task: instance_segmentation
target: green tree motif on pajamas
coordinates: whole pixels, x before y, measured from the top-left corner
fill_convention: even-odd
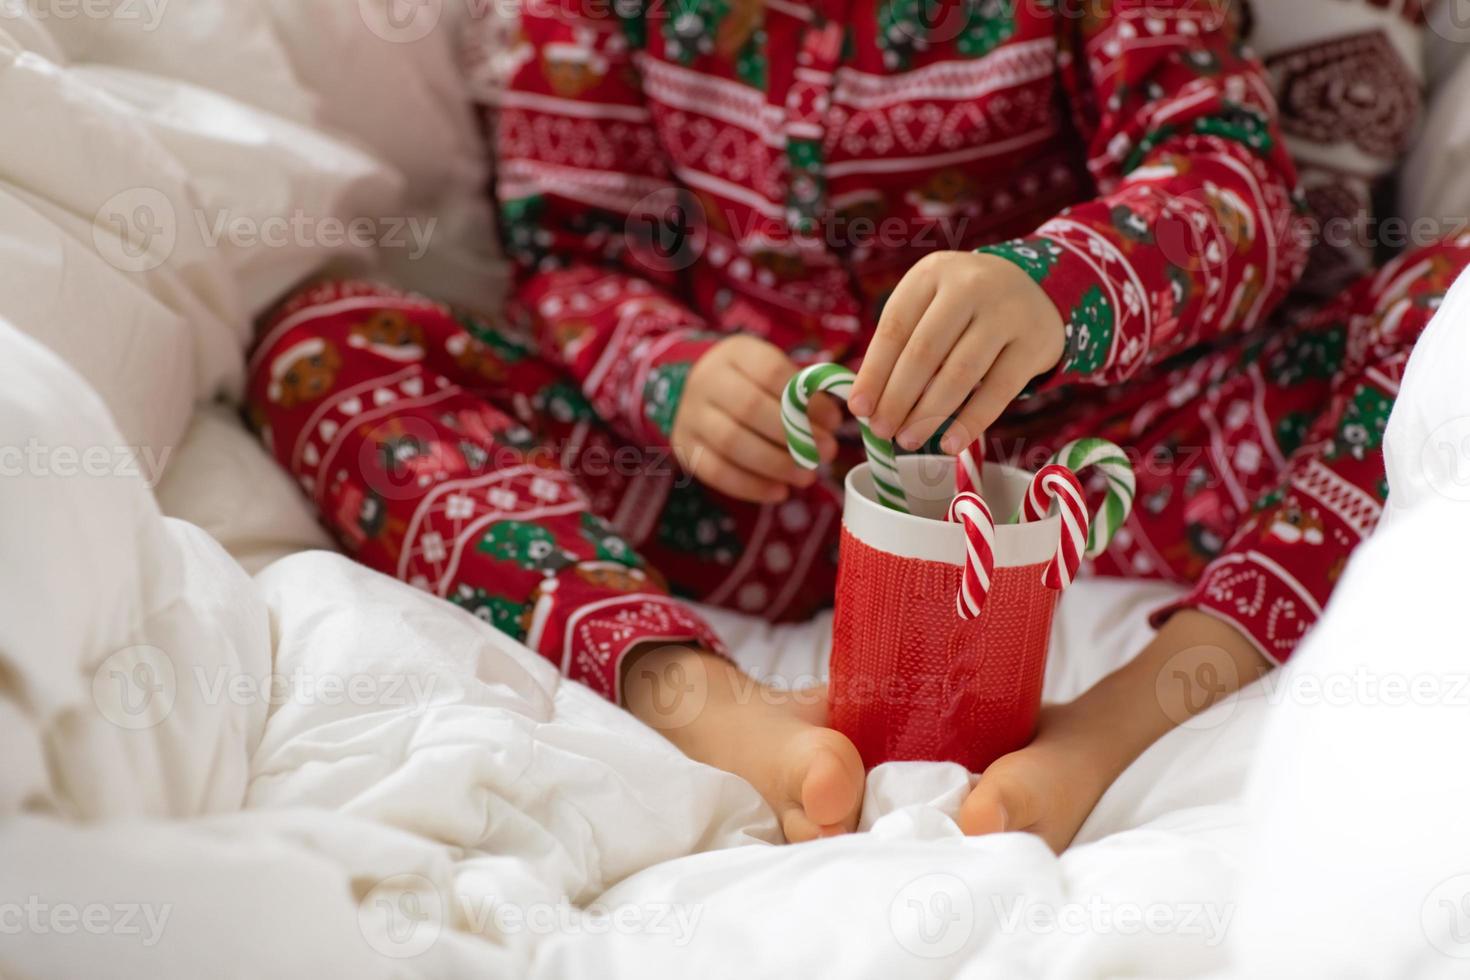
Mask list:
[[[791,173],[787,198],[787,220],[792,229],[802,233],[809,233],[815,226],[819,215],[823,208],[826,192],[823,149],[820,141],[793,139],[788,142],[787,152]]]
[[[501,561],[511,562],[528,571],[539,571],[545,574],[552,574],[575,563],[574,557],[560,548],[551,532],[535,524],[513,520],[505,520],[493,524],[476,547],[479,551]]]
[[[1279,448],[1283,455],[1289,456],[1297,450],[1305,440],[1311,423],[1311,415],[1301,412],[1292,412],[1283,416],[1276,426],[1275,437]]]
[[[732,564],[741,549],[734,519],[713,500],[702,485],[691,482],[672,491],[658,530],[659,541],[671,549],[696,556],[703,561],[713,561],[723,565]]]
[[[667,437],[671,434],[680,402],[692,364],[679,362],[662,365],[653,370],[645,385],[643,393],[646,417],[661,432]]]
[[[647,43],[647,26],[645,8],[645,0],[613,0],[612,9],[632,50],[643,50]]]
[[[1016,31],[1015,0],[968,0],[967,24],[956,41],[956,48],[961,55],[972,58],[983,57],[1011,38]]]
[[[1078,305],[1072,310],[1067,327],[1067,343],[1064,363],[1068,370],[1081,374],[1091,374],[1101,369],[1106,362],[1112,345],[1116,323],[1116,318],[1111,305],[1101,287],[1092,286],[1083,296]]]
[[[554,382],[539,390],[533,397],[533,405],[538,413],[552,418],[562,423],[567,424],[593,420],[596,414],[580,389],[566,382]]]
[[[1271,134],[1268,118],[1261,112],[1251,107],[1239,105],[1230,105],[1220,114],[1196,120],[1194,130],[1197,134],[1214,136],[1236,142],[1259,154],[1269,153],[1274,147],[1274,140]]]
[[[551,237],[541,223],[545,208],[544,198],[540,194],[504,202],[499,209],[501,230],[508,256],[524,267],[536,267],[547,254]]]
[[[631,568],[639,568],[643,566],[643,561],[626,540],[614,531],[610,524],[604,519],[590,512],[584,512],[581,517],[580,534],[594,547],[596,560],[617,562]]]
[[[503,633],[519,641],[525,638],[524,618],[528,607],[502,596],[489,593],[482,589],[461,585],[455,593],[448,598],[450,602],[466,610]]]
[[[1277,506],[1285,499],[1286,491],[1284,487],[1277,487],[1261,495],[1253,505],[1252,512],[1256,514],[1260,514]]]
[[[742,47],[736,61],[736,74],[743,82],[761,91],[765,91],[768,83],[768,63],[766,55],[767,34],[763,28],[757,28],[751,37]]]
[[[934,0],[890,0],[878,9],[878,41],[888,68],[896,70],[908,69],[917,55],[928,49],[936,31],[949,35],[953,29],[948,17],[963,16],[964,22],[955,38],[955,48],[964,57],[975,58],[983,57],[1012,37],[1016,31],[1015,0],[964,0],[955,8],[942,7]]]
[[[1393,406],[1393,399],[1378,389],[1367,385],[1360,385],[1346,409],[1326,458],[1335,459],[1346,455],[1360,461],[1381,448],[1388,419]]]
[[[1346,331],[1340,323],[1320,332],[1297,334],[1288,341],[1285,346],[1273,354],[1268,361],[1267,370],[1273,383],[1285,387],[1294,386],[1308,379],[1329,380],[1341,369],[1346,349]]]
[[[662,23],[667,55],[682,64],[689,65],[698,55],[711,53],[719,24],[731,11],[729,0],[668,0],[669,14]]]
[[[1019,266],[1038,284],[1042,283],[1050,274],[1062,256],[1061,246],[1047,239],[1022,239],[988,246],[977,250],[982,253],[989,254],[1006,259]]]
[[[460,312],[455,314],[455,320],[466,332],[489,347],[501,362],[508,365],[523,361],[532,354],[529,347],[511,338],[504,329],[498,328],[477,314],[470,312]]]
[[[1130,173],[1144,163],[1148,157],[1157,147],[1173,138],[1177,133],[1177,127],[1170,125],[1165,125],[1144,135],[1124,160],[1122,169],[1125,174]]]

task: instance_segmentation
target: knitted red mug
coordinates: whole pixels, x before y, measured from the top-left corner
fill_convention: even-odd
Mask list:
[[[966,557],[966,531],[946,519],[955,491],[954,458],[910,455],[896,460],[910,514],[880,504],[870,463],[857,467],[847,475],[830,673],[829,723],[853,740],[868,767],[901,760],[952,761],[978,773],[999,757],[1028,744],[1036,729],[1053,614],[1060,593],[1043,583],[1043,572],[1057,551],[1063,520],[1056,513],[1028,523],[999,523],[995,528],[995,566],[986,600],[977,619],[962,619],[955,605]],[[1019,511],[1033,477],[1020,469],[992,463],[983,469],[983,498],[1000,521]]]

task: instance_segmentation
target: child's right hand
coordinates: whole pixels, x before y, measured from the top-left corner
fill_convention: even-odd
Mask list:
[[[781,399],[784,388],[799,369],[777,346],[755,337],[733,336],[716,344],[694,364],[681,399],[671,435],[671,443],[682,464],[705,485],[735,498],[755,503],[778,503],[788,498],[791,487],[809,487],[815,482],[817,475],[798,466],[788,451],[781,415]],[[835,432],[841,421],[840,407],[828,395],[813,397],[809,413],[821,460],[831,462],[837,451]]]

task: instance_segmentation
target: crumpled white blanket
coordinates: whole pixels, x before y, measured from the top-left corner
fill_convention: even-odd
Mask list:
[[[220,214],[259,228],[280,215],[444,219],[427,259],[346,249],[354,263],[385,264],[443,295],[491,303],[494,280],[476,276],[489,226],[479,198],[483,173],[445,29],[408,44],[367,30],[378,1],[266,0],[169,4],[155,24],[122,20],[123,0],[106,16],[63,16],[68,0],[30,0],[0,19],[0,246],[0,741],[0,973],[19,976],[601,976],[634,975],[1074,976],[1456,975],[1470,952],[1470,850],[1464,834],[1466,715],[1451,688],[1466,671],[1462,589],[1470,478],[1465,384],[1470,298],[1463,283],[1417,352],[1389,433],[1391,521],[1350,567],[1322,627],[1275,683],[1230,700],[1157,744],[1118,781],[1061,859],[1023,834],[967,841],[949,819],[970,780],[954,766],[886,766],[871,775],[861,835],[793,848],[775,845],[776,824],[748,785],[684,759],[659,738],[474,619],[331,553],[291,486],[223,408],[194,407],[237,386],[249,321],[282,287],[344,252],[310,235],[273,248],[210,239]],[[1057,624],[1047,696],[1068,698],[1139,648],[1163,586],[1085,581],[1068,594]],[[825,624],[783,631],[725,621],[738,656],[756,673],[783,678],[821,675]],[[1380,687],[1326,698],[1301,685],[1366,673]],[[1383,678],[1429,679],[1426,693],[1390,704]]]

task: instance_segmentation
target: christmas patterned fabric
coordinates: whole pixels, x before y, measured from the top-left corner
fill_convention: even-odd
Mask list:
[[[704,489],[679,472],[667,451],[638,449],[602,422],[580,391],[514,332],[418,296],[369,282],[326,282],[302,290],[271,318],[251,361],[248,419],[280,463],[292,473],[344,550],[366,564],[447,599],[547,656],[569,676],[614,699],[618,692],[620,658],[641,642],[693,642],[719,652],[720,640],[684,603],[670,598],[666,576],[686,595],[777,618],[804,619],[830,600],[836,573],[823,545],[838,517],[835,497],[823,486],[773,509],[740,504]]]
[[[1271,658],[1285,658],[1319,612],[1352,548],[1375,524],[1385,495],[1380,440],[1407,353],[1470,250],[1458,241],[1416,254],[1359,283],[1316,317],[1267,320],[1306,263],[1294,177],[1262,69],[1239,48],[1231,4],[1209,0],[1117,0],[1074,7],[970,0],[669,0],[555,0],[527,9],[517,29],[487,19],[513,46],[471,58],[498,154],[497,197],[519,280],[509,322],[490,323],[375,284],[331,283],[306,289],[275,316],[251,359],[251,420],[352,555],[465,607],[614,698],[622,655],[640,643],[682,640],[718,649],[718,637],[672,593],[784,619],[804,617],[832,596],[838,499],[825,483],[772,508],[738,503],[695,484],[668,458],[668,439],[693,362],[722,335],[765,336],[800,361],[859,361],[888,292],[919,257],[937,249],[986,248],[1023,268],[1055,302],[1068,329],[1064,361],[992,430],[990,455],[1032,467],[1076,435],[1102,435],[1130,450],[1139,474],[1138,506],[1097,569],[1196,584],[1185,602],[1236,622]]]
[[[1053,448],[1082,435],[1100,435],[1127,448],[1137,474],[1134,512],[1093,568],[1100,574],[1173,581],[1194,586],[1181,601],[1154,614],[1156,624],[1181,607],[1201,608],[1234,624],[1272,661],[1284,661],[1320,615],[1354,548],[1376,527],[1388,494],[1382,450],[1384,431],[1410,352],[1453,282],[1470,264],[1470,234],[1404,256],[1352,284],[1337,300],[1312,314],[1189,359],[1149,382],[1101,392],[994,431],[988,456],[1035,469]]]
[[[636,447],[604,424],[563,373],[502,325],[455,313],[429,300],[371,283],[325,283],[299,293],[271,321],[251,360],[249,419],[280,463],[291,472],[346,551],[365,563],[448,599],[532,647],[604,696],[617,697],[621,657],[642,642],[690,641],[719,650],[719,637],[669,591],[777,620],[800,620],[832,600],[840,511],[835,491],[822,483],[777,506],[760,507],[724,498],[680,474],[663,451]],[[1179,363],[1146,382],[1100,391],[1010,422],[993,433],[988,456],[1033,469],[1075,436],[1100,434],[1127,448],[1138,474],[1138,504],[1096,567],[1101,573],[1196,583],[1181,604],[1206,609],[1235,623],[1272,658],[1284,659],[1319,614],[1351,551],[1378,521],[1386,494],[1380,442],[1410,349],[1470,256],[1470,236],[1405,257],[1359,283],[1315,316]],[[862,457],[855,441],[845,445],[844,466]]]
[[[644,391],[631,383],[678,357],[696,358],[712,336],[741,331],[766,338],[802,361],[858,361],[888,293],[915,261],[932,250],[987,247],[1025,267],[1053,299],[1068,325],[1067,359],[1045,384],[1110,384],[1136,377],[1178,353],[1258,326],[1298,277],[1304,260],[1289,157],[1272,123],[1273,102],[1262,68],[1239,49],[1231,5],[1223,0],[1119,0],[1081,6],[980,0],[775,0],[633,0],[609,6],[592,0],[553,0],[523,12],[511,74],[486,114],[496,133],[498,190],[508,247],[520,270],[518,296],[542,345],[632,438],[658,438],[649,416],[670,407],[637,403]],[[621,321],[621,302],[651,295],[668,304],[661,318],[631,327]],[[572,304],[582,294],[600,297],[598,316]]]

